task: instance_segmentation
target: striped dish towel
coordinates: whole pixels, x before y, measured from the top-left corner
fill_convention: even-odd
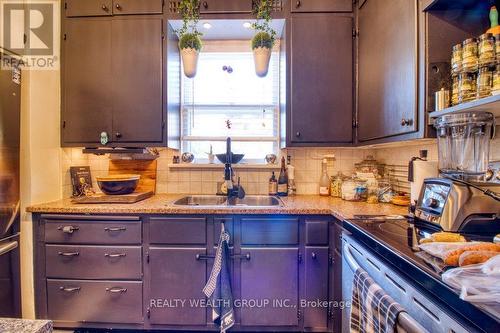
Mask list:
[[[405,310],[400,304],[395,301],[369,276],[367,272],[358,267],[354,276],[350,326],[351,326],[351,332],[360,333],[386,333],[397,332],[396,324],[398,315]]]
[[[223,222],[221,225],[221,232],[218,246],[215,257],[214,265],[209,278],[202,292],[211,299],[212,309],[212,320],[220,326],[220,332],[224,333],[235,324],[235,319],[234,315],[232,291],[231,286],[231,280],[229,272],[229,263],[231,260],[229,250],[229,235],[225,230]]]

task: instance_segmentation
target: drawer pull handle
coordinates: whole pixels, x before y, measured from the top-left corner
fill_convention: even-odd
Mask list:
[[[196,260],[205,260],[214,259],[215,257],[215,255],[210,255],[200,254],[196,254]]]
[[[126,228],[124,227],[105,227],[104,230],[108,232],[115,232],[122,231],[126,231]]]
[[[250,252],[246,254],[234,255],[230,256],[234,259],[247,260],[249,261],[251,258]]]
[[[106,291],[112,293],[124,293],[128,290],[125,288],[117,287],[114,287],[110,288],[106,288]]]
[[[115,253],[111,254],[105,253],[104,256],[109,258],[113,258],[124,257],[126,256],[126,253]]]
[[[79,229],[79,227],[71,226],[72,225],[68,226],[59,226],[58,229],[64,233],[71,234],[75,231],[78,231]]]
[[[58,252],[58,255],[66,257],[72,257],[79,256],[80,253],[78,252]]]
[[[81,290],[81,287],[65,287],[61,286],[59,289],[64,292],[76,292]]]

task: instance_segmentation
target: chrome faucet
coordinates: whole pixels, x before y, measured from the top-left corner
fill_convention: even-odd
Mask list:
[[[234,203],[236,198],[241,199],[245,198],[245,192],[243,188],[240,183],[240,178],[239,176],[237,184],[234,184],[233,177],[234,175],[232,165],[232,160],[231,143],[231,139],[229,136],[226,141],[226,155],[224,173],[224,179],[226,183],[227,193],[228,200],[229,204]]]

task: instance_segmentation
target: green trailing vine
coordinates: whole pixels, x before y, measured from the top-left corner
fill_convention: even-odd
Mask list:
[[[252,28],[259,32],[252,38],[252,49],[256,48],[261,47],[272,49],[275,42],[276,36],[276,31],[270,26],[272,9],[273,9],[272,0],[257,0],[253,12],[257,19],[257,21],[252,24]]]
[[[203,34],[197,30],[197,24],[199,20],[200,16],[199,10],[200,4],[200,0],[181,0],[179,7],[179,11],[182,16],[183,22],[182,28],[176,31],[179,36],[179,49],[191,48],[200,51],[202,46],[202,43],[200,38]]]

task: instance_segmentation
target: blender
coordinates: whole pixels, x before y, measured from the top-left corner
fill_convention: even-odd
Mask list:
[[[418,220],[435,225],[444,231],[490,235],[500,234],[500,184],[486,182],[486,174],[488,170],[490,141],[495,135],[495,117],[490,113],[484,112],[451,113],[437,118],[434,125],[437,129],[439,178],[425,178],[415,211],[415,216]]]

